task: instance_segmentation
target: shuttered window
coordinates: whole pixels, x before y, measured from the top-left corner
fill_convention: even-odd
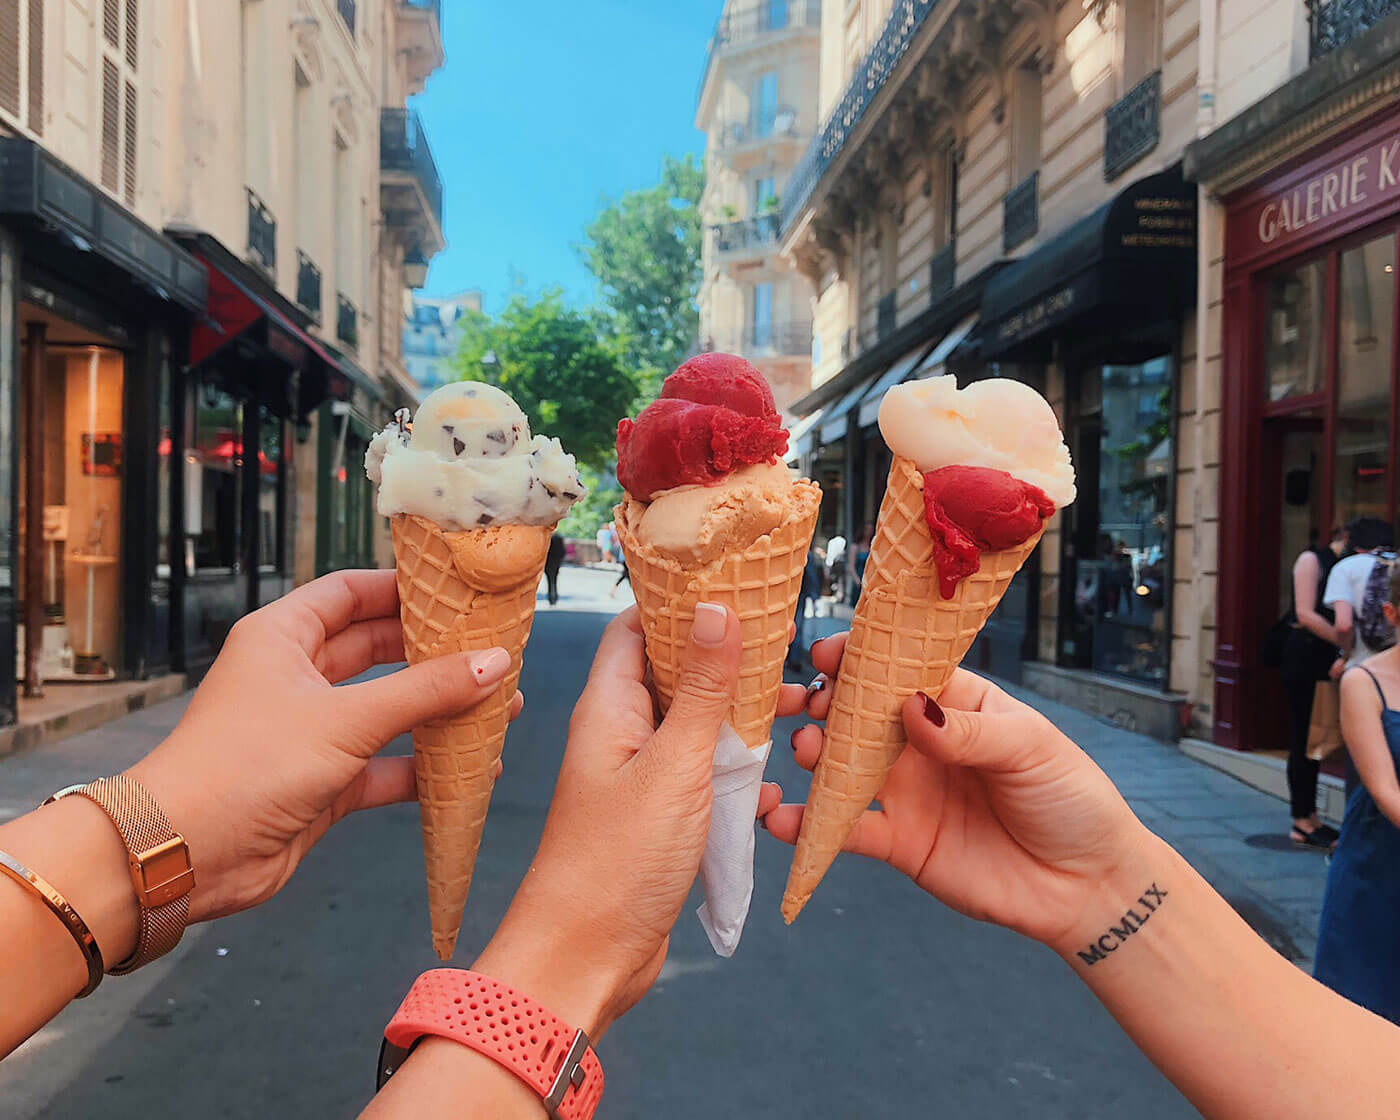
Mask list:
[[[119,147],[121,103],[120,98],[120,79],[117,66],[109,59],[103,59],[102,123],[101,138],[101,184],[109,190],[117,191],[119,187]]]
[[[134,72],[138,66],[138,14],[139,0],[126,0],[125,11],[126,18],[125,33],[125,56],[128,67]]]
[[[137,73],[139,54],[139,0],[103,0],[102,55],[102,102],[100,180],[103,186],[130,204],[135,204],[138,181],[139,119],[139,83]]]
[[[42,134],[44,105],[43,98],[43,42],[44,0],[0,0],[0,110],[16,123],[36,134]]]

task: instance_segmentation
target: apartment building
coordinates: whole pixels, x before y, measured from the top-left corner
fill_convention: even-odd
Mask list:
[[[470,290],[452,296],[444,297],[429,297],[413,294],[405,299],[403,308],[402,347],[403,360],[410,377],[426,393],[455,378],[451,360],[459,348],[461,337],[461,321],[466,314],[483,312],[483,299],[481,291]]]
[[[742,354],[764,372],[781,408],[810,389],[812,343],[812,291],[789,261],[778,255],[779,207],[791,174],[815,132],[822,0],[726,0],[710,45],[694,122],[706,135],[706,188],[700,205],[705,228],[702,250],[703,274],[699,294],[700,348]]]
[[[244,0],[227,3],[138,0],[27,1],[0,5],[0,430],[18,434],[19,454],[0,462],[0,722],[14,718],[17,646],[27,695],[41,693],[44,681],[140,676],[206,664],[237,617],[324,568],[383,556],[388,547],[352,458],[389,409],[416,398],[398,350],[404,284],[422,283],[428,257],[441,248],[441,187],[424,136],[403,101],[443,59],[437,0]]]
[[[781,250],[806,278],[815,297],[813,390],[795,403],[794,453],[828,493],[819,532],[857,539],[878,508],[890,459],[875,422],[886,389],[906,379],[954,372],[963,380],[1012,375],[1043,390],[1060,414],[1079,470],[1079,500],[1055,521],[970,656],[969,662],[1166,737],[1203,702],[1209,710],[1210,591],[1215,561],[1214,498],[1197,493],[1197,480],[1213,479],[1218,455],[1198,389],[1195,365],[1196,189],[1181,176],[1182,151],[1195,134],[1199,6],[1186,0],[1102,0],[1070,5],[972,0],[852,0],[823,7],[819,101],[823,124],[787,184],[780,211]]]
[[[1357,515],[1395,521],[1400,490],[1400,364],[1397,360],[1397,238],[1400,232],[1400,22],[1394,1],[1205,0],[1202,6],[1202,136],[1186,149],[1186,172],[1202,187],[1202,347],[1210,373],[1203,379],[1219,444],[1217,617],[1209,652],[1214,664],[1211,736],[1218,745],[1248,749],[1280,745],[1287,708],[1277,673],[1261,663],[1262,635],[1291,601],[1291,564],[1310,541]]]

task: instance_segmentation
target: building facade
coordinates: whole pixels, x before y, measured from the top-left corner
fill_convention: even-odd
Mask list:
[[[1205,9],[1214,28],[1201,77],[1215,95],[1206,109],[1202,137],[1187,150],[1186,171],[1202,186],[1202,287],[1209,309],[1201,328],[1219,447],[1218,583],[1213,637],[1212,736],[1222,746],[1253,749],[1281,743],[1282,685],[1259,657],[1263,635],[1291,601],[1289,571],[1302,548],[1357,515],[1396,521],[1400,430],[1396,268],[1400,222],[1400,20],[1394,4],[1328,0],[1304,7],[1275,0],[1211,0]]]
[[[425,393],[457,378],[452,366],[452,357],[457,353],[461,336],[460,321],[465,314],[482,313],[483,304],[481,291],[471,290],[452,296],[435,298],[415,294],[404,300],[402,336],[403,361],[410,377]]]
[[[1060,416],[1080,475],[1078,502],[1058,515],[969,658],[971,663],[1160,734],[1174,735],[1201,685],[1209,650],[1196,583],[1214,568],[1214,523],[1204,521],[1193,483],[1216,467],[1195,383],[1196,189],[1181,177],[1182,151],[1196,133],[1197,6],[1184,0],[1110,0],[1082,5],[856,0],[822,12],[820,130],[789,180],[780,215],[782,249],[806,278],[815,297],[813,390],[795,404],[794,451],[828,493],[819,533],[857,539],[878,508],[891,458],[875,422],[886,389],[906,379],[954,372],[962,379],[1015,376],[1045,392]]]
[[[711,41],[694,123],[706,134],[706,188],[700,204],[705,227],[702,249],[703,274],[699,292],[700,348],[742,354],[764,372],[781,409],[810,389],[813,338],[811,290],[790,263],[778,254],[779,208],[789,178],[816,130],[822,0],[727,0]]]
[[[352,441],[416,392],[399,358],[398,325],[405,274],[441,246],[441,185],[404,99],[443,58],[434,0],[246,0],[242,4],[155,4],[145,0],[0,5],[0,429],[16,434],[0,478],[0,719],[14,719],[16,675],[36,694],[46,680],[139,676],[206,665],[234,620],[318,569],[317,531],[344,509],[344,557],[367,562],[385,550],[365,492],[345,496]]]

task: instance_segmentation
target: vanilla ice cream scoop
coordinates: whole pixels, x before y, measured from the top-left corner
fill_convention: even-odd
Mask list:
[[[380,515],[411,514],[427,518],[448,532],[506,524],[545,525],[557,523],[584,494],[573,456],[564,452],[558,440],[530,434],[527,417],[509,395],[497,388],[477,381],[444,385],[426,397],[411,423],[404,409],[372,440],[366,454],[366,474],[378,488],[377,508]]]
[[[1013,379],[994,378],[972,383],[959,390],[954,376],[948,375],[905,383],[889,389],[880,406],[878,424],[888,446],[895,455],[912,460],[921,473],[951,466],[983,467],[1003,471],[1041,490],[1060,509],[1074,501],[1076,490],[1073,466],[1056,417],[1049,403],[1034,388]]]

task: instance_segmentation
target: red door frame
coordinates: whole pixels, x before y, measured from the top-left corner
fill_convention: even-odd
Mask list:
[[[1257,531],[1265,514],[1261,471],[1265,415],[1285,415],[1294,405],[1268,406],[1263,381],[1263,286],[1267,272],[1327,251],[1323,409],[1325,453],[1322,466],[1323,508],[1331,516],[1335,490],[1339,250],[1400,222],[1400,186],[1386,182],[1387,190],[1380,190],[1382,148],[1392,156],[1386,167],[1399,170],[1400,124],[1393,113],[1387,112],[1292,160],[1249,187],[1227,198],[1224,290],[1217,581],[1217,625],[1215,661],[1214,738],[1221,745],[1242,749],[1262,747],[1251,712],[1259,711],[1268,694],[1266,671],[1256,661],[1263,634],[1274,620],[1275,601],[1259,593],[1259,575],[1277,560],[1263,554],[1269,534]],[[1291,201],[1295,215],[1324,189],[1322,177],[1330,175],[1335,198],[1337,168],[1367,169],[1372,190],[1356,196],[1353,204],[1265,244],[1262,237],[1264,209],[1280,200]],[[1397,276],[1390,421],[1388,505],[1394,517],[1400,484],[1396,479],[1397,445],[1400,441],[1400,280]],[[1400,227],[1396,227],[1397,263],[1400,259]]]

